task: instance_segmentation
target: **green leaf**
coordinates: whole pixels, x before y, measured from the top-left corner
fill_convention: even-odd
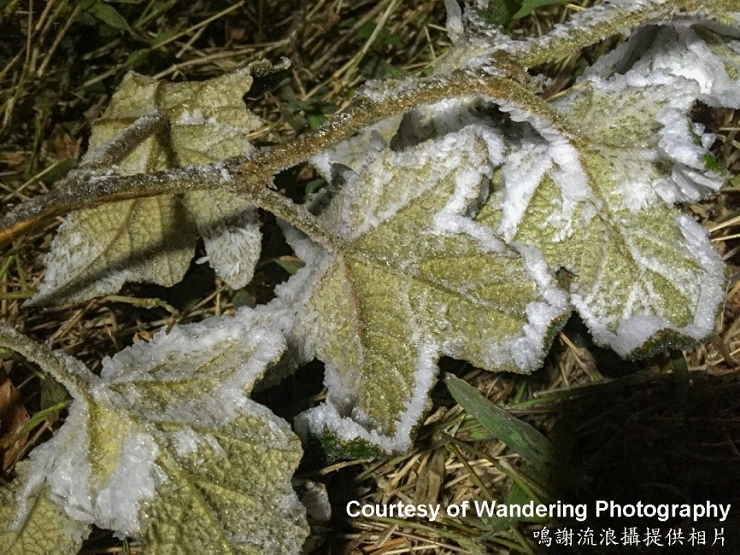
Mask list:
[[[712,153],[709,152],[704,155],[705,168],[709,170],[718,171],[722,169],[722,167]]]
[[[392,33],[388,28],[384,27],[379,32],[375,39],[373,46],[376,47],[388,45],[389,46],[397,46],[400,42],[400,37],[396,34]],[[376,27],[376,24],[372,22],[368,22],[360,27],[357,32],[359,38],[365,41],[370,38],[375,31]]]
[[[140,539],[147,553],[168,553],[186,546],[189,551],[201,553],[297,553],[308,532],[304,510],[292,489],[290,479],[302,456],[301,446],[288,424],[246,397],[254,383],[284,350],[283,337],[256,324],[253,312],[245,311],[232,320],[214,319],[156,334],[150,343],[140,342],[104,361],[100,379],[82,370],[79,362],[65,357],[69,371],[79,373],[89,383],[75,398],[66,421],[58,435],[32,452],[29,480],[47,487],[70,517]]]
[[[69,405],[69,402],[64,401],[47,407],[33,414],[33,415],[16,434],[16,437],[21,437],[29,432],[46,420],[50,416],[58,417],[57,415]]]
[[[301,261],[290,257],[279,257],[271,260],[282,268],[291,275],[295,275],[302,266]]]
[[[33,484],[28,477],[30,463],[24,461],[16,464],[17,476],[9,486],[0,489],[0,552],[4,555],[27,555],[52,553],[62,555],[77,555],[90,530],[90,526],[69,517],[49,494],[48,486]]]
[[[481,8],[477,10],[480,15],[488,24],[505,28],[509,27],[520,4],[517,0],[490,0],[487,7]]]
[[[182,200],[171,195],[109,204],[71,214],[60,228],[46,261],[47,270],[44,280],[29,305],[78,302],[94,297],[117,292],[125,281],[143,281],[170,287],[181,280],[189,266],[195,248],[196,230],[203,236],[209,263],[232,288],[244,287],[251,279],[261,248],[259,225],[256,208],[237,195],[226,191],[196,192],[186,193]],[[94,124],[88,157],[128,127],[139,117],[163,111],[169,121],[169,133],[149,137],[116,167],[120,174],[132,174],[179,166],[207,163],[250,152],[253,148],[245,135],[261,125],[261,120],[246,111],[242,97],[252,84],[250,67],[205,82],[168,84],[132,73],[127,75],[102,118]],[[224,169],[221,177],[230,178]]]
[[[102,1],[95,1],[87,8],[88,12],[92,14],[102,22],[115,29],[123,30],[131,32],[131,30],[125,18],[112,6]]]
[[[515,525],[525,519],[520,516],[516,516],[516,511],[507,511],[507,516],[503,517],[499,516],[492,516],[490,517],[485,514],[481,517],[481,523],[482,527],[486,532],[496,534],[504,531]],[[528,493],[517,484],[514,483],[503,502],[496,506],[520,507],[532,501],[534,501]]]
[[[498,407],[488,400],[476,388],[448,373],[445,377],[445,383],[452,396],[465,411],[476,419],[486,430],[533,466],[538,473],[544,475],[556,464],[557,454],[554,445],[540,432],[531,425],[516,418],[503,409]]]
[[[554,333],[568,313],[567,301],[548,276],[535,252],[521,252],[507,247],[463,215],[477,203],[488,184],[486,174],[501,152],[500,139],[494,134],[471,127],[437,141],[429,141],[403,152],[383,151],[358,174],[350,178],[321,217],[328,228],[337,232],[337,249],[318,263],[322,271],[304,306],[300,307],[294,332],[298,342],[307,342],[327,367],[328,402],[303,416],[313,434],[324,435],[328,431],[347,443],[359,437],[388,451],[402,450],[410,446],[411,434],[427,407],[427,394],[436,377],[438,357],[445,355],[470,361],[483,368],[529,373],[540,365]]]

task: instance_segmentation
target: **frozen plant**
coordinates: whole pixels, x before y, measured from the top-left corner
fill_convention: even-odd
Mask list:
[[[433,76],[368,82],[341,113],[316,130],[276,146],[255,149],[242,135],[259,123],[240,104],[256,66],[203,83],[169,84],[129,74],[94,131],[90,150],[79,167],[47,195],[17,206],[0,220],[0,241],[8,242],[52,217],[70,212],[51,246],[45,278],[31,304],[79,301],[118,290],[125,281],[177,282],[189,264],[196,233],[204,236],[210,264],[235,288],[249,282],[260,250],[256,206],[282,218],[286,238],[306,265],[281,286],[271,303],[158,334],[150,344],[133,346],[104,361],[100,378],[66,355],[49,352],[8,328],[0,329],[0,343],[36,362],[68,388],[75,399],[67,421],[54,439],[34,450],[10,488],[4,489],[0,547],[18,553],[40,536],[60,552],[75,552],[91,523],[141,540],[148,553],[167,552],[174,545],[194,545],[198,552],[297,553],[307,533],[306,519],[288,481],[300,457],[300,446],[289,425],[247,398],[253,384],[273,367],[284,374],[317,357],[326,364],[327,400],[297,418],[297,432],[318,436],[333,455],[407,451],[428,404],[440,357],[449,355],[490,371],[529,373],[540,367],[554,337],[575,310],[598,342],[625,357],[647,356],[659,349],[689,345],[712,335],[724,296],[724,265],[702,228],[674,204],[705,198],[720,189],[726,177],[709,150],[715,138],[689,118],[695,104],[740,110],[740,16],[734,0],[612,0],[579,13],[541,38],[517,41],[483,25],[474,5],[465,10],[448,0],[448,28],[456,44]],[[630,37],[587,70],[576,85],[554,102],[544,101],[529,70],[626,30]],[[308,160],[338,190],[323,212],[297,205],[268,186],[276,172]],[[123,475],[139,480],[122,488]]]

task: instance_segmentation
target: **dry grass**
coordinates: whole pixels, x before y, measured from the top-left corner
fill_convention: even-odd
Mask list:
[[[435,0],[319,0],[315,2],[254,0],[241,4],[226,2],[145,1],[140,5],[114,4],[128,23],[128,29],[116,29],[69,0],[12,0],[0,8],[0,189],[3,209],[46,190],[73,165],[85,148],[90,126],[128,69],[173,80],[199,79],[219,74],[260,58],[288,57],[294,62],[290,77],[249,106],[268,123],[252,139],[262,144],[282,140],[343,105],[353,90],[369,76],[425,72],[447,50],[443,3]],[[487,397],[547,431],[577,467],[583,479],[577,485],[541,484],[543,498],[583,500],[614,497],[631,488],[639,495],[670,490],[670,500],[723,497],[740,504],[735,468],[740,462],[740,412],[737,377],[740,347],[740,180],[737,176],[715,199],[687,208],[707,228],[727,262],[729,279],[727,302],[716,338],[686,353],[666,353],[639,363],[623,363],[594,346],[580,324],[573,322],[562,332],[544,369],[530,377],[489,374],[452,360],[443,361],[444,368],[475,384]],[[347,519],[343,507],[350,498],[372,503],[415,502],[450,504],[477,498],[502,499],[526,466],[499,441],[493,440],[464,414],[441,385],[434,390],[434,407],[421,429],[414,451],[402,457],[325,465],[318,453],[309,450],[300,475],[327,484],[335,513],[332,522],[317,527],[321,552],[367,554],[501,552],[533,550],[530,523],[493,535],[474,519],[446,519],[441,522]],[[20,306],[34,291],[42,275],[42,261],[57,223],[18,242],[0,258],[0,319],[97,369],[102,358],[165,326],[232,312],[236,305],[266,299],[274,283],[287,277],[276,264],[265,262],[249,291],[232,292],[207,269],[194,266],[182,284],[170,289],[128,284],[121,297],[98,299],[82,305],[26,310]],[[48,386],[23,359],[0,357],[0,401],[13,408],[11,419],[20,422],[51,404]],[[312,402],[311,395],[320,395],[321,369],[316,366],[292,378],[277,391],[263,394],[278,413],[289,415]],[[704,111],[700,118],[719,135],[715,156],[740,173],[740,114]],[[59,410],[53,411],[3,458],[2,482],[12,479],[15,462],[59,427]],[[554,79],[546,94],[553,96],[573,82],[574,75],[604,45],[545,69]],[[539,35],[578,6],[548,8],[518,23],[513,33],[524,36]],[[96,532],[86,546],[86,553],[138,552],[136,548]],[[309,168],[299,168],[281,180],[288,193],[299,198],[314,175]],[[267,222],[266,258],[289,255],[275,228]]]

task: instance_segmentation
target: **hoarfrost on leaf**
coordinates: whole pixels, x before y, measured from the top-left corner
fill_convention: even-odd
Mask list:
[[[183,202],[193,217],[200,233],[203,237],[209,264],[231,288],[238,289],[246,286],[251,280],[260,255],[261,241],[260,223],[256,207],[246,202],[237,195],[226,191],[215,190],[206,192],[200,191],[193,191],[184,195]]]
[[[72,213],[59,228],[45,261],[46,273],[35,296],[28,302],[27,306],[80,302],[96,296],[117,292],[126,281],[144,281],[170,287],[182,279],[190,263],[195,243],[195,233],[190,218],[178,198],[167,196],[113,203],[96,208]]]
[[[334,147],[326,150],[311,158],[311,162],[323,178],[329,182],[335,179],[335,166],[347,167],[359,174],[366,164],[386,148],[395,134],[401,121],[401,116],[395,116],[383,120],[362,130],[361,132],[347,140],[341,142]]]
[[[49,494],[49,487],[44,485],[31,492],[27,491],[27,476],[29,463],[22,461],[16,467],[17,475],[14,481],[7,487],[0,489],[0,552],[6,555],[44,555],[51,553],[62,555],[77,555],[90,529],[89,525],[69,517],[60,506]]]
[[[529,373],[540,366],[554,331],[569,311],[565,295],[556,288],[534,251],[520,252],[501,243],[489,230],[469,218],[486,195],[492,168],[503,160],[503,141],[495,131],[481,126],[468,126],[437,141],[429,140],[400,153],[387,149],[347,182],[320,219],[337,234],[337,247],[304,305],[297,312],[294,335],[306,342],[326,365],[326,384],[329,389],[327,403],[302,415],[302,422],[313,434],[331,434],[347,444],[359,438],[388,452],[409,448],[412,434],[428,403],[427,393],[435,381],[438,358],[443,355],[464,359],[486,369]]]
[[[705,338],[714,331],[715,319],[724,297],[724,265],[700,226],[674,209],[673,203],[698,200],[718,190],[724,181],[724,174],[706,166],[705,159],[713,139],[690,121],[690,112],[697,99],[724,99],[729,77],[720,58],[696,57],[695,51],[709,52],[707,45],[688,27],[652,29],[655,41],[647,41],[638,33],[621,48],[622,59],[617,55],[590,70],[569,95],[553,104],[582,134],[572,141],[555,137],[544,138],[523,133],[494,179],[495,192],[477,218],[508,240],[535,247],[543,255],[552,273],[562,268],[569,271],[571,300],[599,343],[612,348],[622,356],[645,355],[666,344],[680,346]],[[707,75],[707,68],[714,68],[718,73]],[[563,158],[564,149],[570,149],[571,154]]]
[[[60,228],[46,260],[47,273],[38,291],[29,304],[34,305],[82,301],[92,297],[117,292],[125,281],[144,281],[170,287],[182,279],[193,255],[197,230],[203,237],[211,266],[233,288],[243,287],[251,280],[260,252],[260,230],[255,207],[234,193],[220,190],[208,192],[187,192],[182,198],[167,196],[118,202],[72,213]],[[117,165],[118,174],[144,173],[167,168],[214,162],[233,156],[249,153],[253,148],[247,137],[248,133],[261,125],[261,120],[247,111],[241,99],[253,82],[250,67],[206,81],[191,83],[165,83],[133,73],[127,75],[101,119],[94,124],[87,159],[92,159],[98,151],[142,116],[164,113],[169,123],[169,129],[145,140]],[[224,168],[221,172],[222,180],[228,181],[230,177]]]
[[[47,487],[50,496],[71,518],[141,539],[148,553],[167,553],[181,544],[198,553],[297,553],[308,532],[304,510],[291,486],[291,477],[302,455],[300,443],[286,422],[246,397],[253,385],[284,350],[283,336],[255,324],[254,313],[246,310],[233,319],[213,318],[197,324],[175,327],[168,335],[161,331],[148,343],[140,342],[104,361],[100,379],[85,371],[77,361],[66,359],[67,365],[85,375],[90,387],[71,404],[68,418],[58,435],[31,453],[26,498]]]
[[[683,346],[711,335],[723,296],[723,264],[701,227],[673,207],[676,202],[695,201],[719,190],[727,176],[706,162],[714,137],[689,118],[697,101],[734,108],[738,79],[736,44],[712,30],[684,24],[638,30],[629,42],[596,66],[562,99],[551,104],[556,112],[499,104],[508,119],[480,110],[474,98],[439,102],[407,113],[392,138],[359,134],[316,160],[328,179],[332,161],[352,160],[343,173],[344,186],[321,218],[339,237],[330,262],[307,302],[298,311],[295,333],[326,363],[327,403],[303,415],[300,424],[309,431],[349,447],[358,439],[386,450],[403,450],[424,408],[438,358],[442,353],[493,370],[529,371],[539,366],[551,332],[572,306],[580,312],[598,343],[612,347],[622,356],[643,356],[667,345]],[[542,300],[535,302],[507,292],[510,312],[527,316],[510,329],[497,322],[495,333],[477,320],[468,304],[491,300],[480,289],[502,281],[534,286]],[[589,23],[597,30],[601,18],[653,10],[657,5],[632,5],[592,10]],[[453,60],[466,59],[463,49],[480,54],[480,43],[460,44]],[[494,268],[508,258],[507,271],[523,273],[502,279]],[[555,276],[565,270],[568,292],[555,285]],[[486,71],[475,58],[467,56],[468,65]],[[470,282],[460,282],[459,268],[469,272]],[[461,323],[449,314],[468,311]],[[365,94],[383,97],[379,86]],[[474,340],[477,350],[459,336]]]

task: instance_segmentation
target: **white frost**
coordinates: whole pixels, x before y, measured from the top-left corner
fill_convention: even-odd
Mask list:
[[[446,166],[458,166],[454,176],[455,189],[446,206],[433,217],[433,232],[443,234],[463,233],[473,238],[483,250],[500,253],[504,248],[503,243],[498,239],[490,228],[476,224],[471,217],[480,204],[485,201],[489,193],[487,184],[492,176],[493,169],[503,162],[504,143],[500,133],[489,128],[480,126],[467,126],[457,133],[451,134],[435,150],[438,156],[444,156]],[[487,148],[487,157],[477,156],[476,140],[483,140]],[[463,152],[469,158],[465,162],[462,158]]]
[[[523,335],[511,343],[509,347],[512,357],[522,373],[530,373],[537,369],[541,366],[546,355],[544,340],[549,330],[557,320],[563,321],[570,311],[569,299],[568,294],[556,284],[548,269],[546,262],[537,249],[519,244],[515,244],[516,249],[525,257],[527,270],[538,286],[541,294],[546,302],[537,301],[527,304],[526,308],[527,322],[523,329]]]
[[[212,318],[196,324],[174,327],[169,334],[160,331],[149,343],[138,343],[110,358],[104,359],[101,374],[103,385],[98,391],[103,397],[108,387],[116,385],[119,391],[127,391],[126,402],[142,411],[147,411],[152,421],[171,420],[187,422],[198,418],[202,423],[230,421],[243,409],[247,401],[243,392],[259,379],[270,361],[275,360],[284,347],[284,340],[280,334],[259,326],[252,326],[250,320],[256,318],[251,311],[245,311],[235,318]],[[213,380],[213,390],[205,390],[199,399],[178,399],[178,403],[172,406],[161,407],[157,403],[142,397],[133,384],[138,381],[176,384],[181,380],[190,380],[193,366],[201,365],[208,370],[212,357],[220,351],[224,351],[219,364],[231,365],[234,369],[224,377],[218,373],[211,376],[204,370],[203,380]],[[217,367],[213,372],[221,372]]]
[[[702,270],[697,294],[692,295],[694,316],[691,323],[683,327],[675,326],[660,314],[641,311],[624,314],[615,332],[610,330],[608,323],[593,305],[593,300],[583,297],[581,293],[573,293],[571,297],[572,302],[588,326],[597,343],[611,348],[621,356],[626,356],[642,346],[659,332],[670,331],[698,340],[704,339],[714,331],[716,314],[724,299],[724,263],[709,241],[707,232],[687,215],[682,214],[677,216],[677,222],[685,240],[685,244],[675,247],[690,257]],[[641,259],[640,264],[652,268],[672,282],[674,286],[691,288],[692,282],[686,283],[686,278],[667,267],[661,267],[647,259]],[[633,255],[639,257],[639,253],[633,250]]]
[[[342,416],[336,406],[330,401],[299,415],[296,419],[296,432],[306,440],[308,433],[320,435],[328,430],[341,440],[348,442],[359,438],[379,447],[386,452],[403,452],[411,447],[411,435],[413,428],[417,425],[429,403],[428,394],[435,381],[438,372],[437,361],[439,357],[439,350],[435,345],[425,342],[419,346],[416,371],[414,373],[414,393],[394,425],[396,432],[392,435],[385,435],[374,429],[370,429],[358,423],[369,420],[359,408],[355,408],[351,417]]]
[[[458,0],[445,0],[445,7],[447,11],[446,29],[453,43],[458,41],[462,36],[464,32],[464,29],[462,17],[462,11],[457,1]]]
[[[76,402],[71,405],[66,422],[55,437],[33,450],[29,456],[30,466],[25,487],[20,494],[17,516],[14,526],[21,526],[32,508],[28,504],[28,499],[39,491],[46,481],[49,485],[51,495],[72,519],[88,523],[93,522],[92,506],[89,494],[90,488],[90,469],[86,464],[89,439],[87,432],[88,410],[83,404]]]
[[[159,447],[149,434],[133,432],[129,434],[124,441],[117,468],[106,485],[97,493],[95,511],[95,522],[98,526],[116,531],[118,537],[124,537],[141,530],[139,517],[143,504],[155,498],[156,490],[164,475],[154,464],[159,452]]]

